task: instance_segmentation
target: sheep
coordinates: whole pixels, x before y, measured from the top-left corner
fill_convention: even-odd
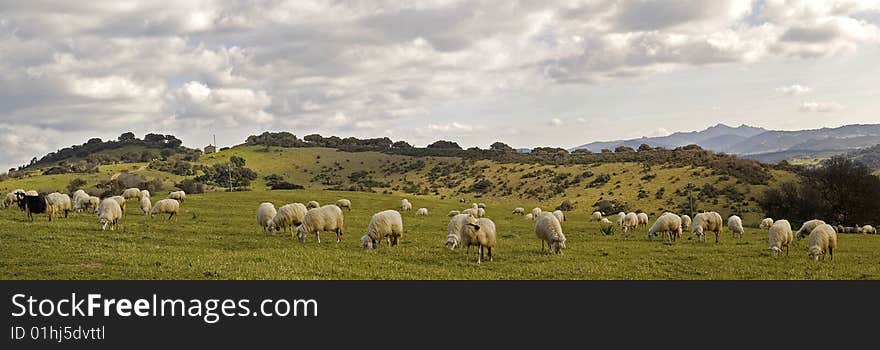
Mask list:
[[[63,213],[65,218],[67,218],[71,209],[72,211],[71,199],[67,194],[63,194],[56,192],[50,194],[45,197],[47,206],[47,211],[46,211],[49,216],[49,221],[51,221],[56,214]]]
[[[523,215],[525,210],[525,209],[521,207],[518,207],[513,209],[512,214],[517,215]]]
[[[469,251],[469,246],[479,246],[480,250],[480,254],[476,263],[480,264],[483,258],[484,248],[487,248],[489,261],[493,261],[492,252],[492,248],[495,246],[497,239],[495,222],[487,218],[474,218],[469,215],[465,229],[462,233],[462,240],[461,244],[467,246]]]
[[[638,225],[636,225],[640,228],[647,228],[649,222],[649,218],[647,214],[643,212],[637,214],[638,221]]]
[[[837,247],[837,235],[832,226],[823,223],[816,226],[811,232],[808,237],[808,250],[810,259],[817,261],[819,260],[820,255],[824,261],[826,253],[833,262],[833,252]]]
[[[793,238],[792,229],[788,220],[781,219],[776,221],[770,226],[768,231],[769,233],[768,238],[769,244],[769,248],[771,256],[775,256],[782,252],[783,246],[787,257],[789,254],[789,248]]]
[[[452,210],[446,215],[449,217],[453,217],[457,215],[461,214],[461,212],[457,210]]]
[[[721,234],[723,231],[723,222],[720,215],[716,212],[705,212],[696,214],[692,222],[692,232],[699,242],[704,240],[704,234],[708,231],[715,233],[715,242],[719,243]]]
[[[869,225],[866,225],[862,227],[862,233],[867,234],[877,234],[877,232],[875,228],[873,226]]]
[[[90,209],[92,210],[97,207],[100,203],[101,199],[99,197],[93,196],[89,196],[81,205],[82,210]]]
[[[690,226],[692,221],[690,216],[686,215],[681,215],[680,217],[682,224],[682,230],[690,230]]]
[[[617,218],[616,222],[618,226],[623,226],[623,222],[625,217],[626,217],[626,213],[622,212],[620,212],[617,214]]]
[[[400,209],[401,207],[401,211],[407,211],[412,210],[412,205],[407,199],[403,199],[401,202]]]
[[[477,213],[476,217],[478,217],[480,218],[485,216],[486,212],[484,208],[477,208]]]
[[[16,204],[17,200],[17,196],[15,193],[9,192],[11,193],[7,193],[5,197],[1,207],[3,208],[7,208],[11,207]]]
[[[846,228],[845,227],[841,225],[837,225],[836,227],[835,225],[835,229],[837,233],[845,233]]]
[[[308,209],[301,203],[291,203],[280,207],[271,219],[269,223],[269,230],[274,233],[275,231],[291,229],[291,236],[293,237],[293,228],[301,223]]]
[[[260,204],[256,212],[256,217],[257,223],[262,229],[265,234],[273,233],[271,229],[271,222],[277,213],[275,206],[272,203],[266,202]]]
[[[602,218],[600,221],[600,223],[604,224],[608,224],[609,225],[614,224],[611,221],[606,218]]]
[[[825,222],[821,220],[817,219],[813,219],[803,223],[801,227],[796,234],[796,238],[799,240],[808,236],[817,226],[825,224]]]
[[[326,205],[321,207],[308,210],[301,224],[296,227],[296,235],[301,243],[305,243],[306,234],[314,233],[316,237],[317,243],[321,243],[320,236],[320,231],[334,231],[336,234],[336,243],[341,242],[344,232],[344,220],[342,212],[340,208],[334,205]]]
[[[123,215],[122,209],[118,202],[112,197],[108,197],[101,201],[99,205],[96,208],[94,212],[102,227],[102,231],[106,230],[108,227],[114,231]]]
[[[170,199],[174,199],[180,202],[181,203],[183,203],[186,197],[186,193],[182,190],[178,191],[170,192],[168,198]]]
[[[350,200],[346,199],[340,199],[336,201],[335,205],[341,208],[345,208],[349,210],[347,211],[351,211],[351,204]]]
[[[321,206],[319,202],[313,200],[308,202],[307,201],[306,207],[307,209],[311,209],[318,208]]]
[[[473,218],[473,216],[465,213],[463,213],[453,217],[447,225],[447,234],[445,244],[448,249],[453,250],[461,244],[462,240],[462,235],[468,222],[469,218]]]
[[[565,222],[565,217],[564,213],[560,210],[555,210],[555,211],[551,213],[555,216],[560,223],[561,224]]]
[[[364,250],[370,250],[378,248],[382,239],[387,239],[390,246],[396,246],[400,238],[404,233],[402,216],[398,211],[392,210],[386,210],[373,215],[368,225],[365,235],[361,237],[362,245]]]
[[[531,213],[529,213],[524,216],[524,219],[529,220],[534,220],[534,215]]]
[[[37,194],[38,195],[29,195],[30,191],[26,192],[20,192],[16,193],[18,206],[21,210],[26,211],[29,221],[33,221],[33,214],[41,214],[47,212],[47,202],[45,196]]]
[[[542,209],[538,207],[532,209],[531,214],[536,218],[542,213]]]
[[[427,216],[428,214],[428,209],[426,208],[420,208],[416,211],[415,215],[418,216]]]
[[[76,212],[81,212],[88,209],[93,208],[89,206],[91,203],[90,197],[86,192],[82,190],[78,190],[73,193],[72,202],[73,200],[73,210]]]
[[[35,190],[29,190],[24,192],[24,194],[27,196],[31,196],[31,197],[35,196],[39,196],[40,194]]]
[[[631,213],[626,214],[622,223],[621,228],[622,232],[625,234],[629,232],[629,230],[635,230],[637,227],[639,222],[638,219],[638,215],[633,212],[629,212]]]
[[[596,211],[591,214],[591,219],[595,220],[596,221],[601,221],[603,218],[602,213],[598,211]]]
[[[459,201],[461,203],[466,203],[467,201],[467,199],[465,198],[460,198]]]
[[[478,208],[486,209],[486,204],[484,203],[479,203],[477,204]]]
[[[126,200],[121,196],[113,196],[111,197],[107,197],[116,201],[120,205],[123,215],[125,214],[126,208]]]
[[[461,211],[461,214],[467,214],[476,217],[478,217],[478,209],[470,208],[468,208]]]
[[[542,246],[542,252],[544,249],[544,242],[546,242],[550,250],[555,253],[560,253],[561,249],[565,249],[565,243],[566,239],[562,230],[562,226],[556,217],[550,213],[543,213],[536,219],[535,228],[536,237],[541,240]]]
[[[744,230],[740,216],[733,215],[729,217],[727,222],[728,228],[732,233],[735,238],[742,238],[744,234]]]
[[[167,220],[171,220],[175,214],[179,211],[180,206],[180,202],[176,200],[172,199],[163,199],[156,202],[155,204],[149,212],[150,218],[155,218],[156,215],[165,214],[169,214]]]
[[[140,191],[140,195],[139,198],[141,198],[141,199],[145,197],[150,198],[151,196],[151,192],[145,189]]]
[[[472,204],[471,208],[476,209],[474,210],[479,209],[479,205],[476,203],[472,203]]]
[[[770,228],[774,224],[774,220],[771,218],[766,218],[762,219],[759,225],[759,228],[762,229],[766,229]]]
[[[670,242],[677,240],[681,236],[682,230],[681,223],[681,219],[678,215],[670,213],[665,213],[659,217],[647,232],[648,239],[651,240],[660,233],[666,233]]]
[[[140,198],[140,189],[136,188],[128,188],[123,191],[122,196],[122,197],[126,199],[136,198]]]
[[[149,196],[141,196],[139,200],[139,205],[141,210],[142,210],[145,215],[149,215],[151,210],[152,205],[151,204],[151,200]]]

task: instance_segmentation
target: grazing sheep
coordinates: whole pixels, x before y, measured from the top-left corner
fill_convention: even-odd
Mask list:
[[[611,221],[606,218],[602,218],[600,221],[600,223],[605,224],[614,224]]]
[[[453,250],[461,244],[463,232],[468,222],[469,218],[474,218],[473,216],[465,213],[463,213],[453,217],[447,225],[447,234],[445,244],[448,249]]]
[[[412,205],[407,199],[403,199],[401,202],[400,209],[401,207],[401,211],[407,211],[412,210]]]
[[[457,215],[461,214],[461,212],[457,210],[452,210],[446,215],[449,217],[453,217]]]
[[[478,209],[471,208],[467,208],[467,209],[461,211],[462,214],[467,214],[476,217],[478,217]]]
[[[477,213],[476,217],[480,217],[480,218],[485,216],[486,212],[484,208],[477,208]]]
[[[179,211],[180,207],[180,202],[174,199],[163,199],[156,202],[155,204],[149,212],[151,218],[154,218],[158,215],[163,214],[169,214],[167,220],[171,220],[175,214]],[[274,210],[274,206],[272,209]]]
[[[315,234],[317,243],[321,243],[320,236],[320,231],[334,231],[336,234],[336,243],[341,242],[344,232],[344,220],[342,212],[340,208],[334,205],[326,205],[319,208],[309,209],[303,219],[303,223],[296,227],[296,235],[300,242],[304,244],[307,234]]]
[[[727,224],[729,229],[732,233],[735,238],[742,238],[744,234],[744,230],[740,216],[733,215],[728,218]]]
[[[681,235],[682,230],[681,225],[681,219],[678,215],[670,213],[665,213],[659,217],[647,232],[647,237],[650,241],[659,234],[663,233],[668,235],[668,240],[672,242],[678,239]]]
[[[186,197],[186,193],[181,190],[179,191],[170,192],[168,198],[170,199],[174,199],[182,203],[185,199]]]
[[[47,211],[46,211],[49,216],[49,221],[52,221],[53,217],[58,214],[62,213],[66,219],[72,209],[71,198],[67,194],[63,194],[55,192],[46,196],[45,198],[47,206]]]
[[[782,252],[782,248],[785,248],[786,257],[789,255],[789,247],[793,239],[793,235],[791,226],[788,220],[781,219],[774,222],[769,228],[769,234],[768,238],[769,244],[769,248],[771,256],[775,256]]]
[[[551,213],[555,216],[560,223],[561,224],[565,222],[565,217],[564,213],[560,210],[555,210],[555,211]]]
[[[140,208],[144,213],[145,215],[149,215],[152,206],[151,204],[151,200],[149,196],[141,196],[139,200],[139,204]]]
[[[273,203],[265,202],[260,204],[256,212],[256,217],[257,223],[262,229],[265,234],[273,233],[271,227],[272,220],[275,216],[278,213]]]
[[[109,197],[101,201],[94,211],[95,215],[97,216],[102,227],[102,231],[107,229],[108,227],[113,231],[118,225],[119,220],[121,219],[123,214],[122,209],[118,202],[111,197]]]
[[[539,217],[542,212],[542,209],[538,207],[532,209],[531,213],[535,218]]]
[[[478,208],[486,209],[486,204],[484,203],[479,203],[477,204]]]
[[[88,198],[89,196],[84,190],[80,189],[76,191],[72,194],[72,196],[73,210],[77,212],[81,212],[81,209],[77,209],[77,203]]]
[[[519,215],[523,215],[525,209],[521,207],[516,207],[518,208],[513,209],[512,214]]]
[[[808,236],[817,226],[825,224],[825,222],[821,220],[817,219],[813,219],[803,223],[800,229],[797,231],[796,236],[798,240]]]
[[[123,191],[122,196],[124,199],[139,198],[140,196],[140,189],[136,188],[128,188]]]
[[[145,197],[149,198],[151,197],[151,193],[147,190],[142,190],[141,189],[139,198],[141,198],[141,199]]]
[[[862,233],[867,234],[877,234],[876,228],[870,225],[866,225],[862,227]]]
[[[524,219],[529,220],[534,220],[534,215],[531,213],[529,213],[524,216]]]
[[[15,193],[9,192],[11,193],[7,193],[2,204],[2,208],[7,208],[11,207],[16,204],[17,200],[17,196]]]
[[[483,258],[484,248],[487,248],[489,261],[493,261],[492,252],[492,248],[495,246],[497,239],[495,222],[487,218],[474,218],[469,216],[465,229],[462,234],[462,240],[461,244],[469,248],[471,246],[479,246],[480,250],[480,254],[476,263],[480,264]]]
[[[309,209],[313,209],[318,208],[321,206],[319,202],[312,200],[313,201],[308,201],[306,204],[306,208]]]
[[[277,212],[272,219],[270,223],[270,228],[273,232],[290,229],[293,238],[293,228],[301,224],[304,217],[308,210],[302,203],[290,203],[278,208]]]
[[[638,222],[638,227],[641,228],[647,228],[649,222],[649,218],[647,214],[643,212],[637,214]]]
[[[639,222],[638,219],[638,215],[633,212],[629,212],[631,213],[626,214],[622,223],[621,228],[622,232],[625,234],[629,232],[629,230],[635,230],[637,227]]]
[[[340,199],[336,201],[335,205],[341,208],[345,208],[349,210],[347,211],[351,211],[351,204],[350,200],[346,199]]]
[[[120,205],[123,215],[125,214],[126,208],[126,200],[121,196],[111,196],[113,197],[108,197],[116,201]]]
[[[836,227],[835,225],[835,229],[837,233],[845,233],[846,229],[845,227],[841,225],[837,225]]]
[[[601,221],[603,218],[602,213],[598,211],[596,211],[591,214],[591,219],[595,220],[596,221]]]
[[[74,205],[73,209],[78,212],[89,211],[93,211],[100,203],[100,198],[93,196],[87,196],[85,197],[79,197],[74,200]]]
[[[20,192],[16,193],[18,206],[21,210],[26,211],[29,221],[33,221],[33,214],[42,214],[47,212],[47,202],[45,196],[37,194],[38,195],[29,195],[29,191],[24,193]],[[51,222],[51,215],[50,220]]]
[[[420,208],[416,211],[415,215],[418,216],[427,216],[428,214],[428,209],[426,208]]]
[[[686,215],[681,215],[680,217],[682,224],[682,229],[683,231],[688,230],[690,230],[690,226],[692,221],[690,216]]]
[[[379,248],[380,243],[383,238],[388,240],[390,246],[396,246],[404,231],[403,226],[403,222],[401,214],[397,211],[393,210],[386,210],[373,215],[368,225],[365,235],[361,237],[362,245],[364,250],[370,250]]]
[[[617,214],[617,218],[616,222],[618,226],[623,226],[624,220],[626,216],[626,213],[622,212],[620,212]]]
[[[759,225],[759,228],[762,229],[767,229],[771,227],[774,223],[774,220],[771,218],[766,218],[762,219]]]
[[[703,212],[705,213],[700,213],[695,216],[692,222],[692,232],[698,241],[704,241],[704,234],[708,231],[715,233],[715,242],[719,243],[721,234],[723,231],[723,222],[720,215],[716,212]]]
[[[818,261],[820,256],[824,262],[826,253],[833,261],[833,252],[837,247],[837,235],[832,226],[825,224],[818,224],[811,232],[808,237],[808,250],[810,258],[815,261]]]
[[[472,203],[472,204],[471,208],[476,209],[474,210],[479,209],[479,205],[476,203]]]
[[[459,202],[462,203],[466,203],[467,201],[467,199],[465,198],[460,198]]]
[[[561,224],[556,217],[550,213],[543,213],[536,219],[535,228],[536,237],[542,241],[542,252],[544,249],[544,242],[546,242],[551,251],[555,253],[560,253],[561,249],[565,249],[565,243],[566,239],[563,233]]]

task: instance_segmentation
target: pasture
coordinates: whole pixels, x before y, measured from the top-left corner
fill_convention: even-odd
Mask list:
[[[646,240],[644,228],[629,237],[600,235],[597,223],[589,220],[590,208],[568,212],[564,227],[568,247],[560,256],[542,252],[531,221],[510,213],[518,205],[530,210],[537,203],[522,203],[509,200],[478,200],[487,204],[487,216],[497,223],[499,241],[494,261],[477,265],[473,249],[467,258],[463,250],[448,251],[444,246],[448,211],[466,208],[455,198],[441,199],[431,196],[407,196],[415,208],[426,207],[431,211],[427,217],[416,217],[412,211],[403,213],[406,233],[397,247],[382,246],[378,251],[362,252],[360,240],[372,214],[385,209],[397,209],[402,196],[355,192],[302,190],[294,191],[260,191],[190,195],[182,205],[182,213],[171,222],[143,215],[131,199],[120,230],[102,232],[92,213],[72,213],[70,218],[48,222],[46,215],[37,215],[35,222],[27,222],[25,213],[15,208],[0,210],[0,279],[426,279],[672,279],[880,279],[880,235],[841,234],[834,261],[814,262],[807,260],[806,241],[795,241],[789,257],[769,258],[766,231],[748,227],[743,239],[734,239],[726,229],[720,244],[715,244],[710,233],[708,242],[694,242],[689,232],[674,244]],[[343,243],[335,244],[332,233],[322,234],[322,244],[317,244],[311,235],[303,245],[287,234],[264,235],[254,219],[258,204],[268,200],[278,207],[287,203],[317,200],[322,204],[331,204],[341,197],[353,202],[353,211],[344,211],[346,231]],[[165,197],[153,194],[153,202]]]

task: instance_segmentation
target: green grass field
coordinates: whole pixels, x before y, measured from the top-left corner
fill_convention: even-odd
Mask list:
[[[408,196],[415,208],[426,207],[431,211],[428,217],[415,217],[412,212],[404,213],[405,234],[399,247],[384,247],[374,252],[362,252],[359,242],[371,215],[381,210],[397,207],[402,196],[365,193],[306,190],[302,191],[262,191],[192,195],[183,203],[181,215],[172,222],[145,217],[131,200],[120,231],[101,231],[96,219],[89,214],[80,213],[48,223],[46,215],[38,215],[32,224],[17,208],[0,210],[0,278],[5,279],[876,279],[880,278],[880,235],[840,235],[835,260],[815,263],[807,259],[805,241],[795,242],[789,257],[769,258],[767,251],[766,232],[750,228],[743,239],[734,239],[725,231],[721,244],[694,242],[688,232],[675,244],[646,240],[644,229],[629,237],[599,235],[597,223],[589,222],[587,208],[568,213],[564,228],[567,238],[567,248],[561,256],[541,252],[540,243],[534,236],[533,223],[510,213],[514,206],[533,207],[535,203],[519,203],[512,200],[486,200],[488,215],[497,223],[499,239],[494,261],[476,265],[474,251],[468,258],[462,250],[450,251],[443,246],[448,211],[465,207],[456,200],[424,196]],[[287,235],[265,236],[256,223],[255,211],[260,202],[269,201],[277,205],[314,199],[326,205],[342,197],[351,199],[354,209],[345,213],[346,234],[342,243],[335,244],[332,233],[325,233],[320,245],[311,236],[304,245]]]

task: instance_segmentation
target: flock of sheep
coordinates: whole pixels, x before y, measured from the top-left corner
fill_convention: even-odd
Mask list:
[[[25,191],[21,189],[17,189],[7,194],[2,203],[2,208],[9,208],[17,205],[21,210],[27,212],[29,220],[33,221],[33,214],[47,214],[50,222],[55,216],[63,215],[66,219],[71,211],[80,212],[91,210],[98,220],[103,230],[115,230],[125,212],[127,199],[137,199],[139,206],[143,213],[153,218],[157,215],[169,214],[169,221],[179,211],[181,202],[185,199],[186,195],[184,191],[177,191],[169,193],[168,198],[157,201],[155,205],[151,205],[151,196],[149,191],[136,188],[130,188],[123,191],[121,195],[108,197],[103,199],[88,195],[84,190],[77,190],[72,197],[58,192],[42,195],[33,190]]]

